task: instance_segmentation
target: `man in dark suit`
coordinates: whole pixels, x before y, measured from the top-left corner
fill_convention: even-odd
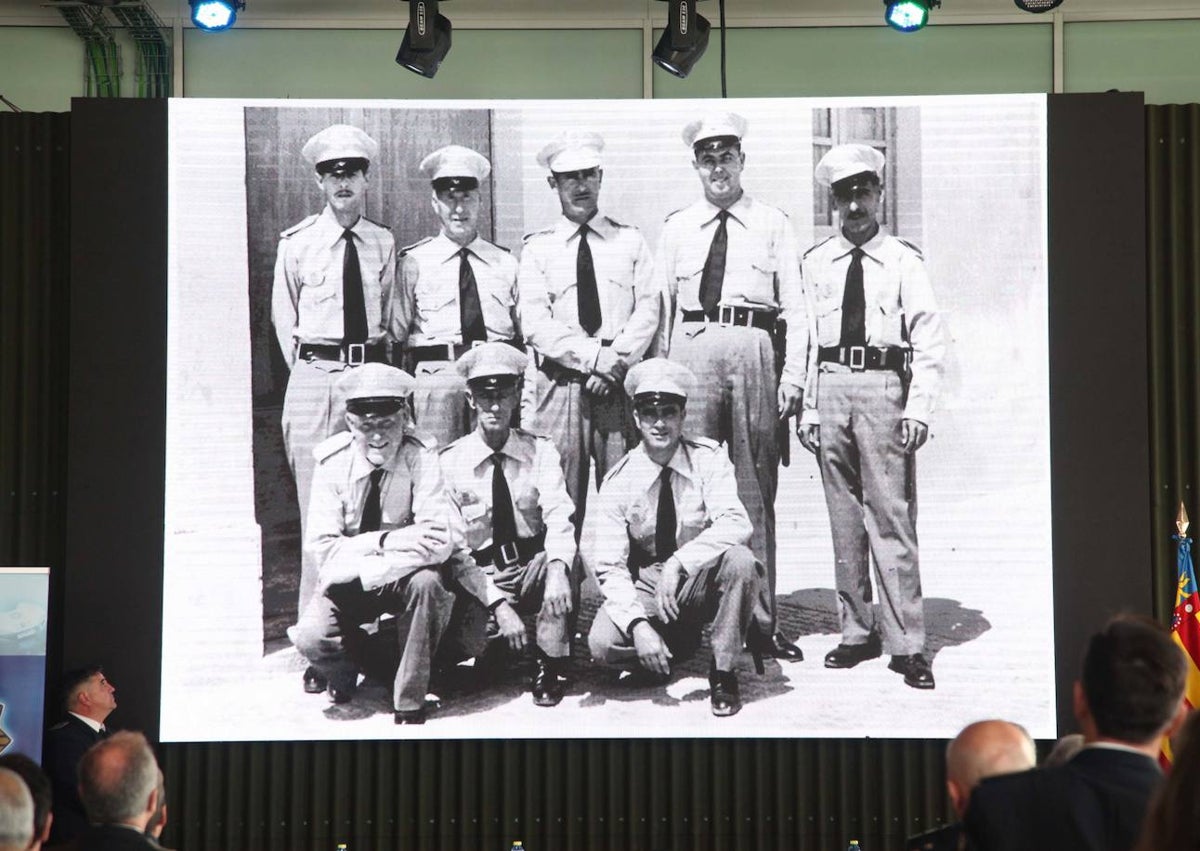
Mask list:
[[[946,753],[946,787],[953,809],[960,821],[908,838],[906,845],[907,851],[961,851],[967,847],[962,821],[973,791],[985,778],[1032,769],[1036,763],[1035,746],[1027,731],[1019,725],[1006,721],[993,719],[970,723],[949,743]]]
[[[152,838],[145,835],[146,827],[158,810],[159,792],[159,768],[150,745],[141,733],[123,731],[111,735],[95,745],[84,754],[79,766],[79,792],[91,824],[72,847],[78,851],[157,851],[161,848]]]
[[[53,791],[53,820],[50,839],[51,844],[65,843],[86,830],[88,821],[77,790],[77,767],[83,754],[106,735],[104,721],[116,707],[115,689],[97,665],[70,671],[64,676],[62,687],[64,720],[47,730],[43,748],[43,767],[50,778]]]
[[[1084,748],[1064,765],[985,780],[972,794],[965,821],[970,846],[981,851],[1052,848],[1056,851],[1125,851],[1135,844],[1149,800],[1163,777],[1156,761],[1161,739],[1178,728],[1187,713],[1183,698],[1187,674],[1186,659],[1165,629],[1150,620],[1119,616],[1088,641],[1080,679],[1074,685],[1074,711],[1085,740]]]

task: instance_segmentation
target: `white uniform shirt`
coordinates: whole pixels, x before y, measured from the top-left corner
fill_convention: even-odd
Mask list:
[[[340,345],[343,339],[343,270],[346,241],[343,236],[345,230],[337,221],[331,209],[327,207],[319,214],[313,215],[282,232],[277,254],[272,294],[272,319],[281,350],[289,366],[295,362],[296,343]],[[386,337],[383,321],[393,297],[396,260],[394,238],[387,228],[360,217],[352,228],[361,271],[369,343],[378,343]]]
[[[640,443],[607,474],[587,518],[594,544],[593,565],[604,596],[606,610],[616,626],[626,633],[633,619],[651,616],[640,605],[628,566],[631,538],[647,553],[654,553],[658,501],[663,468],[651,461]],[[668,464],[672,471],[671,484],[675,505],[677,551],[673,554],[690,576],[713,565],[731,547],[747,543],[752,533],[751,521],[738,497],[735,471],[724,448],[709,439],[685,437]]]
[[[660,290],[653,271],[653,257],[639,229],[598,214],[589,222],[588,245],[592,255],[603,321],[595,337],[589,337],[579,324],[576,274],[580,225],[561,217],[555,226],[525,236],[519,275],[521,323],[528,343],[540,354],[568,368],[587,373],[595,365],[603,339],[612,340],[612,350],[628,364],[639,362],[657,333],[661,311]]]
[[[460,246],[442,233],[406,248],[401,252],[395,301],[389,325],[395,338],[409,348],[438,344],[457,344],[463,342],[459,294]],[[510,340],[520,337],[517,315],[517,261],[507,250],[478,237],[467,246],[469,263],[476,282],[484,322],[489,340]]]
[[[865,330],[867,346],[912,348],[911,376],[904,416],[928,425],[938,397],[946,345],[943,326],[920,250],[881,230],[863,246],[863,284],[865,300]],[[810,249],[802,258],[802,270],[814,320],[816,338],[810,354],[809,383],[804,399],[803,423],[818,424],[819,374],[816,367],[818,348],[840,346],[843,299],[847,272],[852,260],[853,244],[839,233]]]
[[[790,220],[783,211],[744,195],[728,209],[726,264],[719,303],[726,305],[775,309],[787,323],[787,343],[781,380],[803,388],[807,363],[808,323],[802,290],[797,242]],[[702,309],[699,292],[703,272],[719,221],[720,209],[704,198],[667,216],[660,238],[656,263],[671,304],[678,310],[698,311]],[[680,333],[677,316],[673,333]]]

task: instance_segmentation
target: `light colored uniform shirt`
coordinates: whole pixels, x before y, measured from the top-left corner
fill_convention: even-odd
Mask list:
[[[377,588],[404,577],[418,569],[445,562],[463,539],[462,518],[447,496],[432,439],[406,433],[400,450],[386,468],[380,483],[381,530],[359,535],[359,526],[374,467],[361,452],[349,432],[341,432],[320,443],[314,451],[317,462],[313,480],[306,527],[306,549],[319,569],[335,558],[358,558],[358,574],[364,589]],[[413,555],[384,549],[383,534],[434,523],[449,527],[450,544],[429,558],[419,559]]]
[[[778,310],[781,318],[787,322],[787,343],[781,379],[803,389],[807,363],[808,323],[802,290],[797,242],[790,220],[783,211],[744,195],[728,209],[726,265],[719,304]],[[704,198],[667,216],[659,241],[657,264],[667,294],[677,310],[697,311],[702,309],[699,292],[703,272],[719,221],[720,209]],[[677,316],[673,333],[680,333]]]
[[[911,348],[911,378],[903,417],[929,424],[938,397],[946,346],[944,330],[921,253],[915,247],[881,230],[863,246],[863,284],[865,300],[864,327],[868,346]],[[847,272],[852,260],[853,244],[839,233],[810,249],[802,258],[802,270],[815,321],[815,340],[810,353],[809,385],[804,396],[803,423],[820,424],[817,406],[819,396],[818,347],[840,346],[843,299]]]
[[[612,340],[612,349],[627,365],[639,362],[657,333],[661,311],[660,291],[653,270],[653,257],[639,229],[598,214],[588,224],[588,246],[592,255],[603,323],[592,338],[581,327],[578,314],[577,263],[580,225],[561,217],[555,226],[525,236],[519,275],[521,324],[528,342],[539,354],[580,372],[589,372],[597,361],[602,339]]]
[[[409,348],[437,344],[457,344],[462,342],[462,327],[459,297],[460,246],[442,233],[401,250],[397,291],[389,324],[395,338]],[[517,314],[517,260],[505,249],[478,237],[466,247],[469,252],[468,260],[476,282],[484,322],[489,340],[512,340],[520,336]]]
[[[337,221],[331,209],[327,207],[319,214],[313,215],[281,233],[275,268],[272,295],[272,319],[282,353],[289,365],[295,363],[296,343],[340,345],[343,339],[343,269],[346,241],[343,237],[344,229]],[[369,342],[377,343],[386,338],[383,321],[393,297],[396,260],[394,238],[387,228],[361,217],[352,227],[361,273]]]
[[[640,605],[628,565],[631,539],[647,553],[655,554],[655,536],[662,467],[651,461],[640,443],[608,473],[587,518],[594,539],[593,563],[604,597],[606,610],[616,626],[626,633],[633,619],[651,616]],[[676,558],[690,576],[714,565],[729,548],[746,543],[753,532],[749,517],[738,497],[735,471],[724,448],[708,438],[684,438],[669,463],[676,514]]]

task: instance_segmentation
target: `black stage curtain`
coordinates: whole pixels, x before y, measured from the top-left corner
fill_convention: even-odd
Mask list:
[[[164,843],[177,849],[329,849],[343,841],[351,848],[505,848],[517,838],[529,849],[833,849],[857,837],[867,849],[896,848],[907,835],[947,819],[942,757],[944,742],[856,740],[684,741],[522,741],[171,744],[161,748],[172,815]],[[0,563],[54,567],[51,632],[61,636],[67,437],[67,317],[69,244],[69,115],[0,113],[0,501]],[[1154,575],[1156,612],[1165,619],[1173,601],[1173,551],[1168,536],[1180,498],[1194,506],[1200,459],[1195,439],[1200,411],[1200,148],[1200,106],[1146,107],[1147,223],[1149,278]],[[1120,387],[1113,387],[1113,417],[1140,404],[1122,405]],[[51,645],[50,671],[57,671],[61,649]]]

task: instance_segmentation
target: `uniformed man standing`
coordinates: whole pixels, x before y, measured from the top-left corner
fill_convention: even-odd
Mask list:
[[[589,647],[596,662],[624,667],[638,666],[663,679],[670,674],[671,660],[682,660],[699,646],[702,628],[709,624],[713,658],[710,700],[714,715],[734,715],[741,707],[736,667],[749,632],[765,571],[747,545],[753,528],[736,493],[735,472],[724,448],[708,438],[683,438],[686,407],[697,378],[684,366],[662,359],[651,359],[631,368],[625,382],[642,442],[609,471],[587,521],[594,534],[594,567],[605,598],[589,632]]]
[[[337,389],[345,401],[345,420],[350,430],[332,436],[318,446],[305,545],[319,571],[319,588],[290,634],[295,645],[327,683],[331,701],[342,704],[352,699],[367,637],[361,626],[388,612],[395,615],[399,641],[399,661],[393,692],[396,724],[423,723],[432,661],[450,625],[458,594],[465,605],[483,607],[487,598],[484,577],[474,563],[451,556],[463,544],[462,518],[447,496],[432,439],[412,433],[404,404],[413,391],[413,378],[390,365],[368,364],[340,378]],[[482,649],[483,632],[468,653]]]
[[[467,399],[477,418],[476,429],[440,452],[448,493],[464,519],[467,545],[476,561],[490,576],[495,589],[492,604],[497,630],[515,652],[523,650],[527,642],[526,629],[516,610],[536,612],[536,669],[530,686],[534,702],[538,706],[554,706],[563,698],[580,583],[573,571],[577,551],[572,523],[573,505],[566,491],[559,455],[550,439],[510,426],[521,399],[521,383],[529,358],[521,351],[500,343],[486,343],[464,354],[455,367],[467,384]]]
[[[480,182],[490,174],[490,164],[484,156],[463,146],[449,145],[430,154],[420,163],[420,170],[432,183],[432,206],[441,223],[441,232],[400,251],[399,278],[391,326],[396,339],[403,344],[403,363],[418,379],[414,399],[417,426],[444,446],[471,430],[462,381],[454,368],[455,359],[470,347],[492,339],[521,345],[517,311],[517,262],[507,250],[479,236]]]
[[[775,499],[778,479],[780,423],[799,412],[807,359],[808,321],[803,304],[796,239],[785,213],[748,196],[740,184],[746,156],[740,145],[748,127],[744,118],[734,113],[719,113],[687,124],[682,138],[692,151],[704,198],[667,216],[660,239],[658,261],[673,315],[668,357],[689,367],[701,380],[703,389],[689,406],[688,432],[725,443],[736,470],[738,493],[753,523],[752,552],[766,566],[768,579],[751,638],[762,653],[794,661],[802,659],[801,650],[778,631],[775,603],[776,547]]]
[[[598,480],[636,439],[621,384],[627,368],[641,360],[657,333],[661,311],[660,291],[653,272],[653,258],[639,229],[598,213],[603,173],[600,157],[605,143],[598,134],[570,131],[543,147],[537,161],[551,172],[546,181],[558,197],[563,218],[552,226],[525,236],[520,267],[520,310],[527,341],[536,352],[538,371],[534,401],[535,428],[553,438],[565,467],[567,489],[575,505],[577,536],[583,522],[591,461],[595,461]]]
[[[816,182],[830,188],[842,230],[805,254],[801,265],[817,322],[799,434],[804,445],[818,456],[831,523],[842,642],[825,656],[826,668],[849,668],[885,653],[893,655],[890,665],[913,688],[932,689],[935,685],[930,663],[924,655],[925,633],[916,529],[915,453],[925,442],[938,391],[945,348],[943,328],[920,250],[882,230],[877,219],[882,197],[883,155],[866,144],[834,146],[816,165]],[[873,560],[880,601],[878,616],[873,613],[869,558]]]
[[[378,143],[357,127],[334,124],[311,137],[302,148],[303,157],[314,166],[316,182],[327,202],[323,210],[281,233],[272,292],[272,319],[283,356],[290,369],[282,415],[284,445],[296,484],[302,540],[314,466],[313,447],[345,426],[334,410],[332,387],[344,371],[367,362],[387,363],[389,342],[383,318],[394,293],[395,247],[390,230],[364,218],[369,164],[378,154]],[[298,611],[303,612],[315,589],[315,567],[302,557]],[[305,690],[322,691],[324,686],[310,670],[305,677]]]

